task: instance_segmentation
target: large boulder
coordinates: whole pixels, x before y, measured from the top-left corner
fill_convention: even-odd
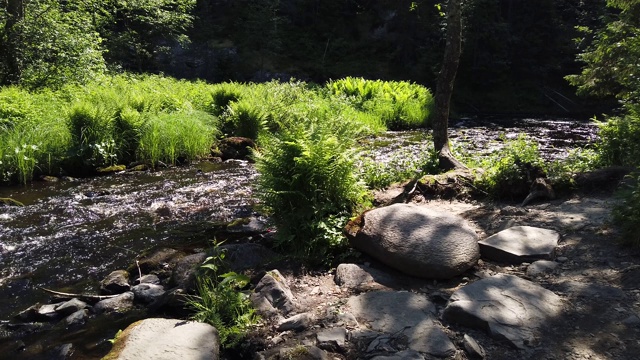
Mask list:
[[[295,309],[294,297],[285,279],[278,270],[273,270],[268,272],[258,283],[253,293],[251,294],[250,299],[254,307],[264,316],[269,316],[276,315],[278,311],[285,315],[287,315]]]
[[[454,214],[409,204],[395,204],[366,212],[347,225],[344,231],[353,247],[368,254],[387,265],[410,275],[426,278],[448,279],[458,275],[475,265],[480,256],[476,233],[464,219]]]
[[[537,333],[545,324],[561,314],[563,307],[563,303],[560,297],[554,293],[536,284],[513,275],[501,274],[477,281],[458,290],[451,296],[448,304],[443,313],[443,320],[459,323],[464,326],[485,330],[493,337],[507,342],[518,349],[536,345]]]
[[[177,359],[184,360],[219,359],[219,340],[218,331],[212,326],[207,324],[173,319],[150,318],[132,324],[117,337],[110,353],[102,359],[109,360],[136,360],[141,359],[172,360]]]

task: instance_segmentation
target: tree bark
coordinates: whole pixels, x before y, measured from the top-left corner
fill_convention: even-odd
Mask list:
[[[456,159],[451,153],[449,145],[448,130],[448,121],[450,109],[450,101],[453,90],[461,53],[461,34],[462,30],[461,17],[461,0],[449,0],[447,8],[447,24],[446,43],[442,65],[437,80],[435,99],[435,112],[433,122],[433,138],[435,150],[438,152],[439,166],[444,170],[463,168],[467,167]]]
[[[5,71],[4,78],[0,80],[4,83],[13,84],[19,81],[21,73],[19,51],[20,53],[19,38],[20,34],[18,28],[17,28],[20,22],[24,17],[24,5],[23,0],[7,0],[6,5],[7,19],[5,25],[4,43],[0,44],[1,55],[0,55],[2,63],[4,63]]]

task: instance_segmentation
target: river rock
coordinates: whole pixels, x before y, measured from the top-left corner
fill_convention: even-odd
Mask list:
[[[136,360],[143,359],[166,360],[195,360],[210,359],[215,360],[219,359],[219,339],[218,332],[213,326],[202,323],[171,319],[150,318],[135,323],[126,328],[121,335],[117,337],[111,351],[104,359],[113,360]]]
[[[165,272],[167,268],[171,268],[174,262],[176,262],[186,255],[182,252],[172,248],[159,248],[147,255],[143,256],[143,258],[139,260],[138,265],[141,272],[146,274],[153,273]]]
[[[385,355],[375,356],[369,360],[425,360],[424,356],[417,352],[412,350],[404,350],[397,353],[393,355]]]
[[[195,288],[195,275],[198,269],[207,258],[207,254],[203,252],[186,256],[179,260],[174,269],[171,279],[171,284],[180,288],[187,290],[191,290]]]
[[[340,264],[336,269],[336,273],[334,279],[335,283],[340,286],[349,289],[357,291],[378,290],[383,289],[394,283],[394,277],[382,271],[374,269],[364,265],[354,264]]]
[[[443,320],[459,323],[464,326],[485,330],[494,338],[506,341],[516,348],[525,348],[525,345],[534,345],[538,330],[549,320],[559,315],[563,307],[563,303],[560,297],[536,284],[512,275],[500,274],[477,281],[458,290],[451,296],[443,314]]]
[[[120,294],[130,290],[131,287],[129,283],[129,273],[125,270],[117,270],[110,273],[106,278],[102,280],[100,289],[102,293],[107,294]]]
[[[160,285],[161,283],[160,279],[157,275],[153,274],[147,274],[139,278],[135,281],[137,285],[140,284],[149,284]]]
[[[87,307],[86,303],[74,297],[73,299],[57,305],[54,310],[64,316],[67,316],[72,314]]]
[[[346,226],[345,232],[352,246],[361,251],[370,255],[386,265],[411,275],[424,278],[447,279],[458,275],[475,265],[480,256],[476,235],[465,219],[453,214],[410,204],[395,204],[365,212]]]
[[[232,271],[239,272],[251,268],[259,267],[277,259],[279,255],[262,245],[254,243],[244,243],[242,244],[234,244],[222,245],[217,248],[217,252],[225,252],[224,264]]]
[[[81,309],[67,316],[64,320],[67,326],[67,327],[72,328],[79,327],[85,324],[87,319],[89,315],[89,311],[86,309]]]
[[[332,328],[321,331],[316,334],[317,340],[319,342],[334,342],[340,346],[344,346],[347,336],[347,332],[345,328],[341,327],[335,327],[337,328]]]
[[[525,262],[531,262],[540,259],[551,259],[558,244],[560,238],[560,234],[553,230],[546,229],[528,226],[515,226],[499,232],[479,242],[482,257],[487,259],[505,263],[519,264]]]
[[[134,299],[134,293],[129,291],[121,294],[115,297],[99,301],[94,307],[94,311],[98,314],[107,313],[105,314],[118,313],[122,314],[132,309],[134,305],[133,303]]]
[[[526,272],[527,276],[534,277],[553,272],[557,268],[558,264],[557,262],[548,260],[539,260],[534,262],[528,266]]]
[[[277,270],[270,271],[260,280],[251,296],[251,300],[254,307],[262,314],[268,316],[274,315],[279,311],[286,315],[295,309],[293,295],[282,274]]]
[[[407,292],[396,292],[374,291],[349,298],[347,305],[361,324],[364,322],[369,324],[371,329],[389,334],[396,334],[401,333],[407,337],[409,349],[439,357],[446,357],[452,355],[457,350],[444,331],[434,322],[436,307],[423,295]]]
[[[277,328],[278,331],[285,331],[289,330],[300,331],[304,330],[311,326],[315,319],[312,313],[302,313],[282,320],[278,323]]]
[[[220,157],[224,160],[233,159],[237,159],[248,160],[250,154],[251,156],[252,149],[256,149],[256,143],[251,139],[243,137],[229,137],[221,140],[218,144],[218,152],[212,152],[212,156]]]
[[[38,308],[38,317],[39,317],[41,321],[50,321],[58,319],[60,315],[55,310],[58,304],[44,304]]]
[[[483,359],[485,356],[485,352],[483,348],[478,344],[474,338],[467,334],[463,335],[463,345],[465,350],[469,356],[470,359]]]
[[[135,299],[144,303],[151,303],[160,297],[165,293],[164,287],[160,285],[143,283],[132,287],[132,292],[134,293]]]

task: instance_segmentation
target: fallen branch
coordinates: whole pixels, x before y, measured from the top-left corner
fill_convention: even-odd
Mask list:
[[[101,295],[83,294],[79,294],[60,292],[41,287],[38,287],[42,290],[55,296],[61,297],[76,298],[81,299],[79,300],[98,301],[115,297],[119,295]]]

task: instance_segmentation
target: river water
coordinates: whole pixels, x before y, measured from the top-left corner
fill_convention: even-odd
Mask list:
[[[215,225],[254,214],[255,199],[252,186],[257,174],[252,164],[245,161],[232,160],[221,164],[206,162],[152,172],[128,172],[102,177],[55,182],[37,182],[21,187],[0,187],[0,197],[9,197],[24,203],[25,207],[0,207],[0,321],[10,319],[12,315],[36,302],[46,302],[49,297],[38,288],[43,287],[60,291],[94,293],[100,280],[113,270],[129,267],[137,256],[146,250],[164,246],[181,247],[191,243],[203,245],[215,238]],[[451,125],[451,138],[455,146],[463,146],[479,153],[495,151],[504,143],[503,139],[515,138],[523,131],[538,143],[546,159],[563,158],[571,148],[586,146],[596,139],[596,126],[588,122],[560,119],[464,119]],[[376,146],[371,155],[382,161],[391,158],[395,152],[422,154],[429,134],[425,131],[389,132],[375,139],[384,139],[384,146]]]

